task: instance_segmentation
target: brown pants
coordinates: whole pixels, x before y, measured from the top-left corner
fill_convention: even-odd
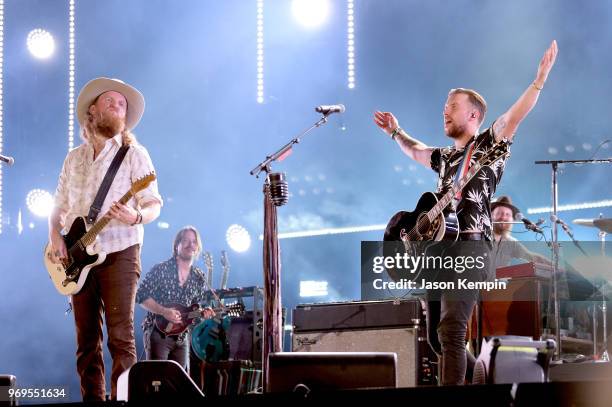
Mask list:
[[[103,356],[103,315],[107,326],[108,346],[113,361],[111,375],[111,398],[116,400],[118,376],[137,362],[134,329],[134,307],[138,281],[141,272],[140,255],[140,245],[134,245],[122,251],[109,254],[104,262],[91,270],[86,282],[80,292],[72,297],[77,339],[77,370],[80,376],[83,401],[105,400],[106,394],[105,374]]]

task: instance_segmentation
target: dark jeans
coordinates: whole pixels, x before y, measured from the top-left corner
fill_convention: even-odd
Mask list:
[[[122,251],[109,254],[104,262],[91,270],[85,284],[79,293],[72,296],[77,340],[77,369],[80,376],[83,401],[105,400],[106,395],[105,372],[103,357],[103,317],[107,325],[108,347],[112,358],[111,385],[111,398],[116,399],[118,378],[121,373],[135,364],[137,360],[134,331],[134,313],[135,299],[138,281],[141,272],[140,255],[140,245],[134,245]]]
[[[428,290],[427,295],[427,320],[428,340],[430,345],[437,354],[441,356],[440,376],[442,385],[464,385],[467,371],[472,372],[475,362],[474,356],[466,350],[466,340],[468,325],[475,306],[479,297],[479,291],[475,289],[456,289],[454,290]],[[460,241],[450,249],[444,252],[444,255],[482,257],[484,268],[459,274],[451,271],[444,274],[438,274],[438,280],[457,282],[459,278],[466,278],[470,281],[486,281],[491,273],[489,256],[490,248],[489,243],[484,241],[472,242]]]
[[[448,299],[446,293],[442,293],[440,300],[427,300],[427,319],[428,341],[433,350],[440,356],[440,372],[442,385],[464,385],[467,370],[473,371],[475,359],[466,349],[466,338],[468,323],[477,299]]]
[[[167,336],[162,334],[159,330],[154,327],[147,328],[143,335],[143,339],[147,360],[173,360],[180,364],[187,373],[189,370],[189,351],[190,337],[188,334],[176,336]]]

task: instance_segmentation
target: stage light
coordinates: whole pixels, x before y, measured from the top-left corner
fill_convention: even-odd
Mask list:
[[[48,217],[51,213],[53,209],[54,203],[53,196],[47,191],[40,189],[34,189],[27,193],[26,199],[26,203],[28,208],[35,216],[42,217]]]
[[[328,296],[328,281],[300,281],[300,297],[313,297]]]
[[[596,201],[573,204],[557,205],[557,212],[576,210],[589,209],[605,207],[612,207],[612,200],[604,200],[600,201]],[[552,207],[539,207],[535,208],[528,208],[527,213],[531,214],[552,213]]]
[[[169,229],[170,226],[168,222],[160,221],[157,224],[158,228],[164,230]]]
[[[68,149],[71,150],[74,146],[74,110],[75,102],[74,104],[75,96],[75,0],[69,0],[69,65],[68,80],[69,84],[68,89]]]
[[[263,14],[263,8],[264,4],[263,0],[258,0],[257,3],[257,102],[261,104],[264,103],[264,36],[263,25],[264,21]]]
[[[314,28],[320,26],[327,20],[329,13],[329,0],[293,0],[292,5],[292,11],[295,19],[302,25],[309,28]]]
[[[226,232],[226,240],[231,249],[237,252],[243,252],[247,251],[250,247],[251,243],[251,238],[249,232],[241,225],[234,224],[229,226]]]
[[[350,90],[355,88],[355,35],[354,10],[354,0],[348,0],[347,3],[347,85]]]
[[[44,59],[48,58],[53,54],[55,47],[55,43],[52,35],[48,31],[41,29],[34,29],[28,34],[27,39],[27,45],[28,49],[33,56],[39,59]]]
[[[374,225],[357,226],[338,228],[329,228],[313,230],[281,233],[278,234],[278,239],[283,239],[309,237],[353,233],[377,231],[385,231],[387,224],[376,224]],[[259,240],[263,240],[263,235],[259,235]]]

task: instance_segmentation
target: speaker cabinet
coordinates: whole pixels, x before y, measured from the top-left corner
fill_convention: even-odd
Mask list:
[[[393,352],[397,354],[398,387],[415,387],[417,383],[417,358],[419,342],[417,328],[395,328],[392,329],[358,330],[330,332],[313,332],[293,334],[292,348],[293,352]]]
[[[190,377],[177,362],[169,360],[149,360],[139,362],[122,373],[118,379],[117,388],[117,399],[120,401],[127,401],[131,402],[138,401],[171,401],[182,400],[201,401],[204,399],[204,395]]]
[[[293,323],[292,350],[300,352],[393,352],[397,354],[398,387],[413,387],[419,385],[431,385],[436,384],[437,357],[427,342],[426,335],[424,311],[420,301],[413,299],[388,301],[367,301],[309,304],[300,304],[293,312]]]

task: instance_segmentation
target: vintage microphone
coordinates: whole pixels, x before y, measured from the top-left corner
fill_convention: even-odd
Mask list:
[[[279,207],[285,205],[288,201],[288,182],[287,184],[285,173],[271,173],[268,175],[269,189],[269,194],[271,199],[275,206]]]

